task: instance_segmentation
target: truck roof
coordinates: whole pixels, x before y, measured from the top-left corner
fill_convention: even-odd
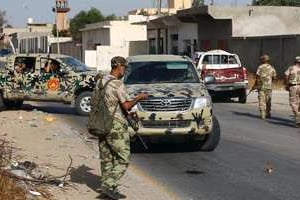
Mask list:
[[[203,53],[219,54],[226,55],[233,55],[233,53],[230,53],[226,51],[219,49],[214,49],[216,50],[211,50]]]
[[[32,54],[20,53],[22,54],[16,53],[17,54],[12,54],[8,56],[23,57],[39,57],[37,56],[43,57],[47,57],[49,56],[51,58],[59,58],[66,57],[70,57],[70,56],[62,54],[48,54],[44,53]]]
[[[151,55],[141,55],[131,56],[127,58],[128,62],[141,62],[150,61],[148,62],[155,61],[153,62],[158,61],[191,61],[190,58],[186,57],[187,56],[171,55],[166,55],[168,54],[160,55],[153,55],[149,54]]]

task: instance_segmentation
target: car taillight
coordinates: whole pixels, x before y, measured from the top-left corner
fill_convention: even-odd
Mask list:
[[[241,67],[243,68],[243,72],[244,80],[247,80],[248,79],[247,74],[247,69],[245,67]]]

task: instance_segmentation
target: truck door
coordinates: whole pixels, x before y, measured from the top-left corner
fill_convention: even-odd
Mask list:
[[[40,61],[41,86],[42,90],[42,95],[43,95],[45,99],[52,101],[67,101],[71,98],[68,92],[68,90],[71,84],[68,80],[69,80],[68,75],[67,73],[63,73],[66,71],[65,66],[61,64],[58,60],[46,57],[42,57]]]
[[[19,56],[14,59],[11,67],[9,71],[6,79],[5,88],[4,94],[5,98],[9,98],[22,99],[30,100],[32,96],[33,95],[32,90],[34,86],[34,82],[33,77],[34,77],[36,72],[35,69],[36,68],[35,63],[36,60],[35,57]]]

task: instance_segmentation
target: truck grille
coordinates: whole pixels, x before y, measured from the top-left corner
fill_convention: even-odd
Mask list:
[[[142,121],[142,123],[143,127],[148,128],[182,128],[189,127],[191,122],[190,120],[156,120],[152,121],[148,120],[146,121]]]
[[[152,98],[154,99],[149,99],[145,101],[141,101],[140,104],[140,105],[144,111],[183,111],[187,110],[191,107],[192,99],[184,98]]]

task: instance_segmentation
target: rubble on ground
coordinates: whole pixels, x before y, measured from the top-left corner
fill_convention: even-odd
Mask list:
[[[16,161],[16,156],[14,156],[15,153],[11,143],[5,140],[0,138],[0,189],[1,199],[18,200],[45,199],[51,200],[52,195],[47,188],[49,186],[63,187],[68,184],[66,178],[69,174],[71,169],[72,161],[71,155],[70,157],[70,163],[64,175],[56,177],[49,174],[46,169],[39,166],[35,163],[31,161]]]

